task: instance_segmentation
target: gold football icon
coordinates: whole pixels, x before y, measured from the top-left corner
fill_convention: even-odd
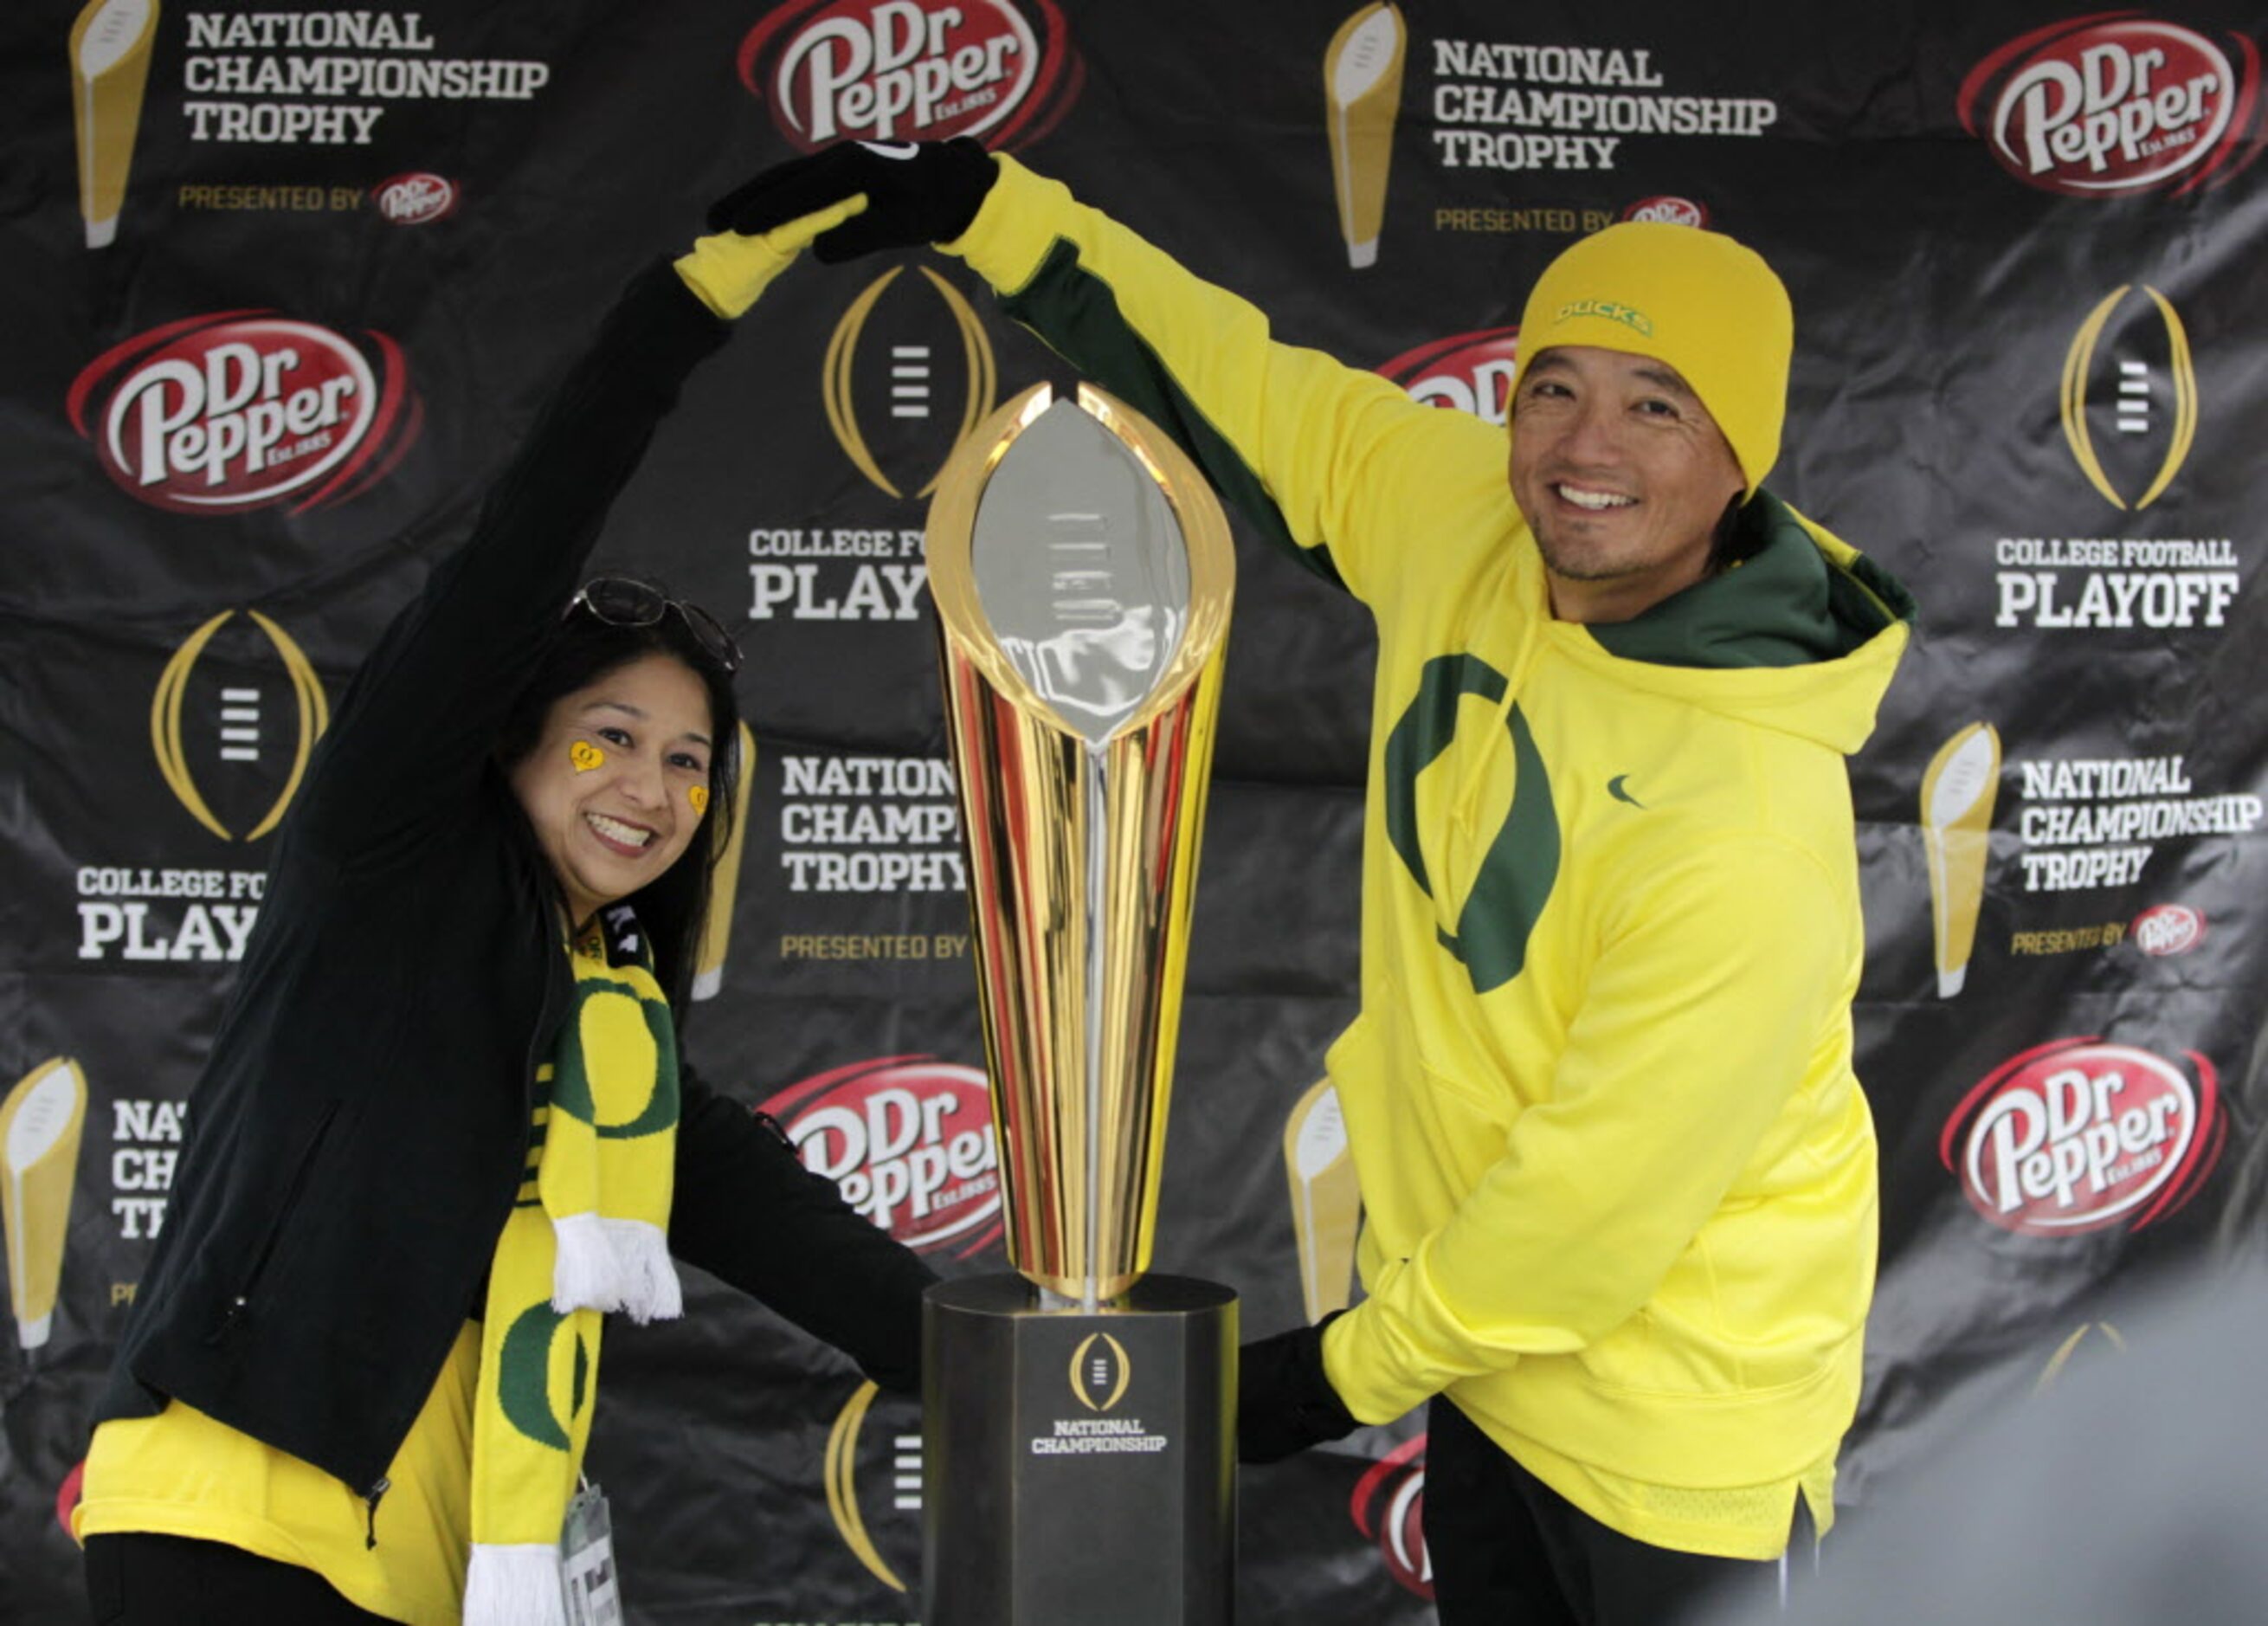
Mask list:
[[[1122,1342],[1107,1333],[1094,1333],[1083,1339],[1071,1353],[1069,1373],[1072,1393],[1080,1404],[1091,1411],[1108,1412],[1123,1398],[1131,1376],[1130,1360]]]
[[[854,1392],[836,1417],[826,1443],[822,1468],[827,1504],[839,1535],[868,1573],[896,1593],[905,1593],[909,1588],[880,1550],[861,1510],[857,1485],[860,1446],[869,1414],[880,1393],[877,1385],[867,1380]],[[893,1506],[899,1511],[919,1511],[921,1478],[920,1435],[891,1435]]]
[[[2151,360],[2120,357],[2112,406],[2115,434],[2162,441],[2164,449],[2157,469],[2131,503],[2107,472],[2089,421],[2090,390],[2095,388],[2097,353],[2107,329],[2136,285],[2122,285],[2096,305],[2079,328],[2066,352],[2060,394],[2061,421],[2072,454],[2093,487],[2121,511],[2146,509],[2163,493],[2187,459],[2196,434],[2198,414],[2196,368],[2184,325],[2171,302],[2156,287],[2141,286],[2163,332],[2167,392],[2170,394],[2170,423],[2161,428]]]
[[[902,285],[909,292],[928,291],[935,299],[889,297],[906,267],[894,267],[868,285],[851,303],[830,337],[822,363],[822,395],[827,422],[847,457],[872,484],[895,499],[906,496],[905,486],[918,482],[913,496],[927,498],[953,451],[995,408],[998,374],[991,346],[974,307],[964,295],[936,270],[922,266],[920,279]]]
[[[185,738],[187,699],[193,674],[214,638],[236,612],[224,610],[194,631],[166,663],[153,693],[150,718],[152,746],[163,780],[191,817],[224,841],[238,839],[214,812],[192,771]],[[315,744],[328,725],[328,707],[321,684],[303,650],[277,623],[255,610],[246,612],[281,659],[291,683],[296,725],[292,755],[283,786],[265,813],[241,839],[248,842],[269,834],[281,821],[300,784]],[[219,693],[218,752],[221,761],[257,761],[260,754],[260,695],[256,689],[224,686]]]

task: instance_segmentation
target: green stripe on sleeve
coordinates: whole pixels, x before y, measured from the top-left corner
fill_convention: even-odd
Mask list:
[[[1224,501],[1241,514],[1272,545],[1344,592],[1347,587],[1325,546],[1300,546],[1260,477],[1205,417],[1156,351],[1123,316],[1112,287],[1083,266],[1073,241],[1058,238],[1033,277],[1016,292],[999,296],[1003,312],[1039,336],[1081,372],[1150,418],[1197,462]]]

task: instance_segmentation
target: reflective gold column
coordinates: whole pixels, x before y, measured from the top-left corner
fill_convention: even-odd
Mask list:
[[[1146,419],[1092,388],[1059,403],[1042,384],[1011,401],[969,437],[942,475],[927,529],[930,585],[939,614],[946,714],[968,851],[973,944],[1002,1160],[1010,1258],[1040,1288],[1090,1311],[1123,1293],[1149,1267],[1202,817],[1233,590],[1233,547],[1217,500],[1191,462]]]

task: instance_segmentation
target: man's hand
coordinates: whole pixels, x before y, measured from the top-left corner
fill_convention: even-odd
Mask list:
[[[1346,1408],[1325,1375],[1322,1355],[1322,1333],[1339,1311],[1322,1321],[1243,1345],[1240,1354],[1238,1402],[1238,1452],[1241,1461],[1252,1464],[1271,1463],[1323,1442],[1342,1438],[1358,1426],[1358,1421]]]
[[[965,233],[974,220],[998,172],[981,143],[965,137],[941,143],[845,143],[776,166],[711,205],[707,218],[711,230],[757,234],[854,197],[864,197],[865,206],[852,218],[817,237],[813,253],[821,262],[839,263],[874,251],[951,240]]]

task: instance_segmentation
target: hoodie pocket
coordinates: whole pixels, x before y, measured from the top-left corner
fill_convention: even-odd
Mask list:
[[[304,1202],[312,1181],[313,1171],[336,1122],[342,1103],[334,1098],[326,1103],[290,1160],[291,1171],[276,1208],[261,1229],[245,1270],[229,1298],[212,1339],[216,1341],[239,1328],[248,1319],[251,1303]]]

